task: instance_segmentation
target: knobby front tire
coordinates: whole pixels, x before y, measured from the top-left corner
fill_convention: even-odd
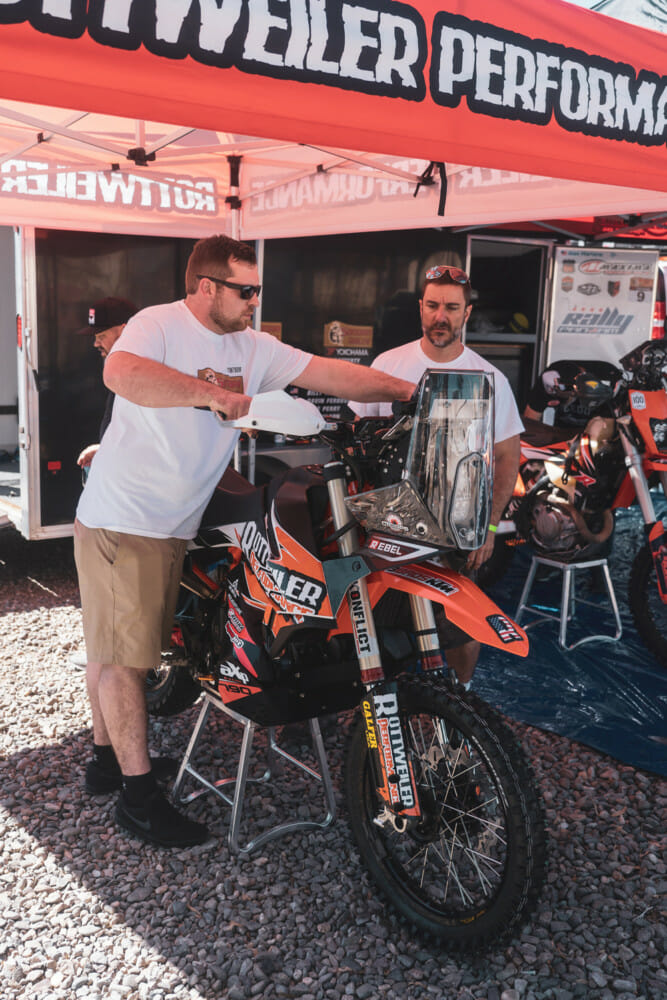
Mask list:
[[[407,679],[400,683],[399,702],[406,729],[408,751],[417,781],[423,818],[418,828],[399,834],[390,825],[378,826],[373,822],[381,808],[374,786],[363,718],[358,719],[352,733],[346,765],[346,796],[351,826],[363,860],[377,886],[401,917],[420,931],[439,941],[444,947],[461,950],[485,947],[514,933],[535,905],[543,882],[546,863],[546,837],[543,807],[533,773],[512,731],[487,705],[443,680]]]
[[[636,628],[644,644],[662,666],[667,667],[667,605],[662,602],[659,594],[655,567],[648,542],[639,551],[632,564],[628,589],[628,602]]]

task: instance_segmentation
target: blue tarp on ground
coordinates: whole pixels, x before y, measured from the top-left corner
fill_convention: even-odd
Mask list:
[[[590,642],[568,653],[558,645],[558,622],[543,622],[528,629],[531,648],[526,660],[484,647],[481,654],[473,686],[480,696],[503,711],[510,718],[560,734],[606,753],[624,763],[667,776],[667,672],[643,645],[635,629],[627,603],[627,589],[631,563],[643,540],[643,526],[638,510],[618,511],[609,566],[622,618],[623,634],[619,642]],[[505,612],[514,617],[531,560],[528,546],[519,547],[509,573],[488,592]],[[582,595],[599,603],[599,607],[580,606],[575,622],[568,626],[568,643],[591,633],[614,633],[613,617],[606,598],[585,594],[582,586]],[[531,595],[546,606],[560,606],[561,573],[538,584]],[[666,506],[660,493],[658,502],[660,514],[665,517]],[[589,571],[581,570],[576,575],[584,581]],[[534,618],[529,615],[523,621],[524,626]]]

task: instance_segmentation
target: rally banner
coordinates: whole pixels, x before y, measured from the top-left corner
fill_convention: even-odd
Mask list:
[[[548,329],[547,363],[564,359],[598,359],[617,364],[620,357],[637,344],[650,338],[655,297],[658,253],[654,251],[626,249],[558,247],[555,252],[551,313]]]
[[[311,144],[391,154],[662,191],[666,190],[667,86],[665,37],[558,1],[536,5],[533,0],[470,0],[407,2],[369,0],[175,0],[0,0],[0,97]]]

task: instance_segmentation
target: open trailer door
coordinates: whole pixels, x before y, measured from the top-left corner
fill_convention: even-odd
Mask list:
[[[0,519],[14,523],[26,538],[37,539],[71,535],[76,507],[82,487],[82,474],[76,459],[84,447],[97,442],[107,396],[102,377],[102,361],[94,346],[94,337],[78,332],[86,327],[88,309],[96,300],[113,295],[131,300],[138,308],[178,298],[182,293],[183,274],[193,241],[186,238],[72,231],[21,227],[14,230],[15,310],[17,321],[17,379],[14,391],[18,400],[17,453],[11,462],[0,464]]]

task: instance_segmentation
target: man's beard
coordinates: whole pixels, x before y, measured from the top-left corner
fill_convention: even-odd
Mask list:
[[[250,320],[240,317],[230,322],[221,311],[214,307],[212,307],[210,314],[211,319],[222,333],[229,333],[238,331],[244,329],[249,324]]]
[[[424,334],[431,344],[437,349],[443,349],[460,340],[462,332],[462,326],[458,327],[449,326],[448,328],[430,328],[424,330]]]

